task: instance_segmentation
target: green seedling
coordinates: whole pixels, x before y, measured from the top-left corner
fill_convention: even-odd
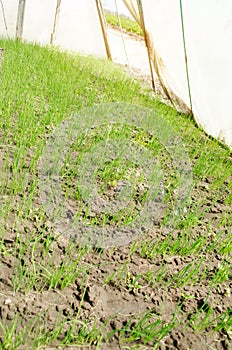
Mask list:
[[[144,299],[140,289],[159,289],[163,295],[171,289],[183,295],[192,295],[194,288],[199,284],[216,296],[219,292],[227,299],[230,293],[232,236],[231,235],[232,174],[231,151],[209,137],[196,126],[192,116],[187,116],[164,104],[148,90],[142,87],[138,80],[129,78],[120,68],[105,60],[59,52],[56,48],[43,47],[18,41],[1,39],[0,44],[5,50],[1,73],[0,108],[0,263],[4,270],[12,272],[10,284],[4,287],[4,279],[1,275],[1,294],[13,292],[16,297],[33,293],[39,297],[44,291],[62,293],[77,286],[83,291],[79,308],[75,316],[69,315],[52,324],[40,313],[26,328],[20,321],[24,318],[16,309],[14,321],[0,319],[1,349],[40,348],[73,346],[101,348],[101,344],[114,338],[121,347],[128,348],[135,346],[140,349],[150,346],[157,349],[168,338],[171,331],[183,324],[207,335],[208,330],[231,337],[231,310],[221,312],[212,307],[207,298],[199,310],[171,314],[168,322],[152,311],[142,316],[136,310],[132,320],[128,317],[122,327],[116,330],[104,329],[95,322],[90,322],[87,316],[97,311],[91,309],[85,318],[81,312],[88,283],[96,283],[96,267],[102,270],[97,283],[113,294],[115,290]],[[60,214],[59,207],[52,221],[45,203],[41,202],[38,165],[47,140],[62,122],[85,107],[90,107],[98,104],[117,101],[145,106],[151,109],[168,121],[182,140],[191,162],[193,177],[193,186],[191,195],[175,226],[168,231],[169,215],[173,211],[178,181],[177,169],[167,149],[150,133],[132,125],[97,125],[80,135],[71,145],[59,170],[60,191],[65,201],[73,205],[74,223],[84,219],[90,226],[126,226],[137,219],[147,199],[147,191],[137,191],[141,184],[146,185],[147,178],[134,162],[116,157],[112,161],[103,157],[93,177],[98,191],[107,200],[120,181],[124,180],[132,183],[132,205],[112,213],[94,213],[89,202],[84,200],[80,182],[80,164],[85,164],[85,159],[100,142],[107,144],[111,140],[126,139],[146,148],[162,168],[164,187],[164,213],[158,222],[128,246],[121,249],[113,246],[110,251],[101,247],[92,250],[73,244],[68,245],[69,238],[54,225]],[[99,262],[99,250],[106,260],[117,250],[123,261],[113,261],[113,271]],[[137,259],[145,261],[146,269],[135,271],[130,264]],[[181,263],[175,269],[175,274],[169,264],[175,255]],[[121,20],[122,26],[129,30],[134,24]],[[90,189],[86,194],[87,199],[92,194]],[[112,23],[116,19],[108,17],[108,21]],[[131,30],[139,34],[138,27]]]

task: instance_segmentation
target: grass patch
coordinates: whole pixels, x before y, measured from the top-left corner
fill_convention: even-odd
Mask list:
[[[93,346],[100,349],[103,342],[110,348],[120,345],[126,349],[147,346],[157,347],[168,339],[172,339],[180,328],[190,334],[199,333],[208,341],[216,334],[217,341],[228,342],[231,336],[231,310],[229,304],[230,299],[232,238],[231,233],[232,216],[231,211],[232,164],[230,150],[208,136],[196,126],[191,117],[180,113],[162,103],[110,62],[60,52],[55,49],[1,39],[0,46],[5,49],[0,94],[0,252],[1,280],[0,349],[41,348],[45,346]],[[164,229],[168,212],[172,211],[177,182],[176,170],[168,150],[153,136],[141,129],[128,125],[120,125],[95,127],[73,141],[65,157],[61,171],[61,185],[64,197],[73,206],[76,219],[87,222],[89,226],[106,226],[115,227],[132,222],[145,203],[148,194],[145,175],[133,161],[117,159],[104,161],[94,174],[100,195],[108,201],[116,190],[118,182],[131,181],[134,205],[114,214],[93,213],[77,183],[80,169],[92,148],[102,142],[124,138],[147,149],[162,167],[165,186],[164,202],[167,210],[159,222],[155,221],[149,232],[126,246],[112,249],[84,246],[59,231],[39,199],[38,164],[46,142],[59,125],[73,114],[84,108],[107,102],[125,102],[153,109],[173,127],[183,143],[192,165],[193,187],[190,200],[175,229],[167,233]]]
[[[137,35],[143,37],[143,32],[141,27],[134,21],[130,19],[126,18],[120,16],[120,22],[118,16],[113,14],[109,12],[105,12],[105,14],[106,22],[112,26],[119,28],[121,27],[126,31]]]

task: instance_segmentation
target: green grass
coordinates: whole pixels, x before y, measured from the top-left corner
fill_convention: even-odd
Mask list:
[[[182,114],[151,97],[149,91],[143,90],[138,82],[130,78],[108,61],[59,52],[53,48],[44,48],[15,41],[0,40],[0,46],[5,48],[0,95],[0,162],[1,169],[0,178],[0,222],[1,226],[0,249],[2,260],[10,256],[14,265],[12,277],[12,291],[16,293],[41,293],[52,290],[61,292],[77,283],[82,294],[76,315],[59,321],[52,330],[47,327],[46,319],[39,314],[28,323],[21,326],[17,319],[0,321],[1,349],[19,349],[23,345],[36,349],[53,345],[60,346],[93,345],[99,348],[102,341],[107,342],[117,334],[119,343],[128,348],[136,343],[153,344],[154,350],[169,333],[181,324],[198,332],[210,329],[216,332],[223,332],[231,336],[231,309],[216,315],[216,306],[202,306],[188,315],[177,309],[168,324],[157,310],[139,315],[113,331],[108,329],[109,319],[99,325],[80,318],[82,306],[89,281],[97,269],[104,269],[103,286],[110,286],[137,296],[148,288],[178,289],[184,300],[197,298],[190,293],[192,287],[206,288],[209,293],[223,289],[226,296],[230,293],[232,240],[231,227],[232,218],[231,209],[232,167],[230,150],[204,134],[195,124],[191,117]],[[193,194],[187,212],[183,214],[174,232],[165,235],[157,235],[155,230],[147,237],[138,238],[128,247],[128,259],[104,262],[105,254],[114,254],[103,249],[95,250],[102,258],[101,263],[86,262],[88,255],[93,252],[90,248],[73,243],[58,249],[62,234],[54,231],[45,209],[38,204],[39,189],[38,184],[38,161],[44,150],[44,144],[54,130],[72,114],[78,112],[83,108],[102,103],[118,101],[135,104],[153,109],[170,123],[182,140],[191,160],[193,175]],[[76,184],[79,166],[93,145],[108,139],[127,138],[147,148],[157,159],[163,167],[167,191],[165,197],[167,210],[171,212],[174,191],[177,185],[175,169],[171,164],[172,160],[166,149],[153,137],[142,130],[127,126],[116,125],[111,128],[95,128],[73,142],[70,153],[66,156],[61,174],[63,190],[67,200],[74,200],[80,209],[76,217],[93,225],[103,224],[115,226],[133,221],[137,213],[130,208],[115,215],[90,215],[88,205],[83,204],[81,192]],[[101,194],[107,193],[121,180],[130,180],[133,184],[133,197],[141,207],[146,200],[146,179],[135,164],[117,159],[105,162],[96,173]],[[148,267],[141,271],[133,270],[132,259],[146,259]],[[187,261],[170,272],[169,263],[178,256]],[[6,243],[10,232],[15,235],[10,248]],[[215,267],[213,259],[215,255],[220,256],[220,263]],[[217,212],[217,205],[223,203],[223,213]],[[138,189],[143,184],[145,190],[138,195]],[[123,20],[126,30],[131,21]],[[201,191],[202,186],[208,189],[205,193]],[[150,297],[144,292],[143,299]],[[164,227],[165,216],[160,226]],[[107,15],[112,24],[113,19]],[[138,29],[133,29],[138,34]]]
[[[143,37],[143,32],[141,27],[134,21],[127,18],[121,17],[120,18],[120,22],[118,16],[108,12],[105,12],[105,14],[106,22],[111,25],[119,28],[121,27],[126,31],[137,35]]]
[[[109,337],[114,333],[118,332],[119,334],[120,342],[123,346],[124,343],[128,344],[132,343],[136,343],[136,341],[142,341],[143,344],[153,345],[153,349],[157,349],[157,348],[160,343],[170,332],[176,325],[177,319],[175,314],[173,318],[168,324],[164,323],[162,319],[156,315],[153,310],[148,312],[144,315],[136,322],[132,318],[122,329],[112,332]]]

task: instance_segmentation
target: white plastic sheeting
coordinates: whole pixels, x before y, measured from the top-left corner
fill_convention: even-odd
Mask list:
[[[99,18],[95,1],[91,0],[61,0],[60,13],[59,13],[57,30],[55,35],[54,44],[66,49],[87,54],[93,54],[100,57],[106,57],[106,50]]]
[[[183,1],[183,11],[185,22],[185,33],[187,49],[190,82],[193,105],[193,111],[199,124],[203,127],[206,132],[213,136],[222,140],[232,148],[232,4],[231,0],[204,0],[203,2],[199,0],[189,1]]]
[[[225,143],[232,148],[232,40],[232,0],[181,0],[141,0],[145,25],[150,43],[150,53],[152,57],[154,68],[171,97],[174,95],[181,101],[191,108],[198,124],[209,134]],[[139,22],[137,0],[124,0],[135,19]],[[188,87],[186,68],[188,69],[190,93]],[[181,2],[183,17],[183,28],[181,20]],[[182,34],[184,28],[185,42]],[[186,53],[183,47],[186,43]]]
[[[0,13],[0,35],[3,36],[13,38],[15,37],[16,31],[17,16],[18,10],[18,1],[10,0],[1,0]]]
[[[50,43],[57,45],[61,48],[84,54],[92,54],[101,57],[107,57],[105,45],[100,21],[95,0],[15,0],[1,0],[2,6],[0,6],[0,36],[16,38],[17,18],[19,3],[25,3],[23,25],[21,38],[28,41],[45,45]]]
[[[27,0],[26,3],[24,15],[24,20],[22,38],[28,41],[32,42],[36,42],[43,45],[47,45],[50,44],[51,36],[53,29],[56,10],[56,0],[52,0],[48,1],[44,0]]]

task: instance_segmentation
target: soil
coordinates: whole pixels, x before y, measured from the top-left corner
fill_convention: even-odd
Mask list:
[[[126,271],[130,272],[130,276],[158,269],[165,264],[167,268],[167,279],[192,261],[196,257],[192,255],[182,256],[157,256],[153,260],[141,257],[138,252],[130,253],[132,243],[126,246],[103,250],[95,248],[86,253],[81,261],[84,266],[90,267],[88,274],[88,284],[83,283],[82,275],[78,276],[74,282],[63,290],[59,287],[49,290],[45,287],[41,290],[32,290],[26,293],[20,288],[16,293],[13,289],[13,277],[17,271],[18,262],[17,254],[1,254],[0,301],[0,320],[5,326],[17,318],[18,322],[18,330],[40,314],[40,322],[47,331],[52,331],[56,323],[66,320],[67,324],[58,339],[63,339],[69,320],[76,316],[83,321],[96,322],[96,326],[104,328],[104,332],[113,331],[124,327],[129,320],[137,321],[144,313],[151,311],[154,318],[161,316],[162,320],[167,323],[171,321],[175,312],[179,308],[178,317],[186,315],[185,323],[190,319],[194,312],[210,308],[214,309],[214,317],[218,316],[231,307],[230,291],[232,284],[221,283],[219,287],[211,290],[207,278],[197,284],[181,287],[175,286],[171,283],[166,285],[158,282],[153,288],[149,283],[137,288],[133,288],[122,282],[113,282],[105,283],[105,279],[128,260]],[[231,349],[231,340],[226,332],[214,332],[211,327],[203,331],[195,332],[191,327],[187,327],[180,319],[179,326],[172,329],[160,343],[158,350],[192,350]],[[12,216],[4,222],[8,233],[4,241],[6,247],[9,252],[14,251],[21,226],[21,240],[30,237],[30,231],[39,235],[45,228],[45,234],[39,243],[43,249],[43,244],[51,230],[50,222],[38,223],[35,216],[26,222],[22,221],[17,230],[11,225],[15,214],[12,210]],[[61,265],[68,247],[69,241],[67,237],[59,236],[51,245],[47,256],[43,257],[39,251],[35,255],[35,261],[46,266],[49,256],[54,255],[55,265]],[[218,201],[211,209],[208,217],[200,224],[195,235],[205,235],[207,220],[218,220],[226,208],[222,201]],[[223,258],[218,253],[209,256],[202,254],[204,261],[202,269],[207,268],[209,277],[217,268]],[[122,349],[117,330],[113,336],[99,347],[101,349]],[[149,234],[148,238],[154,240],[165,238],[165,233],[157,223]],[[192,195],[205,196],[207,192],[207,183],[200,183]],[[152,342],[144,344],[139,340],[137,349],[150,349],[154,346]],[[21,264],[30,266],[28,259],[30,246],[21,259]],[[48,347],[45,349],[57,349],[55,342],[53,347]],[[86,348],[95,349],[94,345]],[[71,349],[81,349],[75,346]],[[190,296],[185,298],[184,294]]]

